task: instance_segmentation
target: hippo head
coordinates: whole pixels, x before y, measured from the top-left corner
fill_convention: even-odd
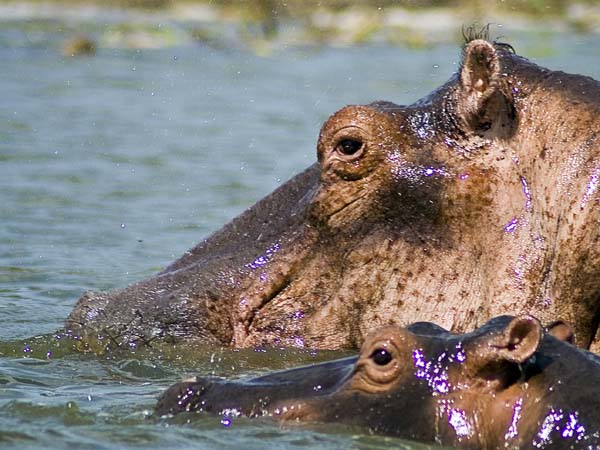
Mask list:
[[[317,146],[317,154],[320,167],[320,182],[310,208],[312,218],[334,236],[351,236],[355,239],[363,234],[373,234],[373,228],[386,228],[386,236],[391,236],[389,229],[403,230],[415,240],[436,238],[449,241],[453,239],[452,232],[447,227],[457,215],[466,223],[475,210],[485,208],[489,191],[478,189],[485,166],[480,160],[475,165],[469,157],[487,144],[486,139],[508,139],[515,133],[516,123],[513,92],[500,81],[499,55],[508,50],[482,41],[474,41],[467,47],[460,78],[453,80],[426,98],[409,107],[381,101],[359,106],[347,106],[330,117],[322,127]],[[470,177],[476,178],[474,182],[464,182]]]
[[[590,130],[599,130],[600,89],[594,80],[543,69],[514,54],[510,46],[476,39],[466,43],[459,72],[432,94],[408,106],[383,101],[361,106],[347,106],[331,116],[322,127],[317,144],[318,161],[156,275],[119,291],[84,294],[66,322],[67,329],[84,338],[125,347],[164,340],[206,342],[239,347],[274,345],[326,348],[359,347],[370,330],[389,324],[402,325],[418,321],[432,321],[456,332],[474,329],[497,315],[534,313],[545,321],[563,319],[574,325],[578,345],[590,346],[600,319],[600,256],[594,195],[600,169],[594,165],[596,146]]]
[[[167,390],[159,400],[156,411],[159,416],[188,412],[210,412],[234,421],[235,416],[272,417],[285,422],[335,422],[368,429],[369,432],[446,445],[473,448],[524,448],[537,439],[543,446],[573,425],[573,433],[559,440],[569,445],[586,437],[585,430],[592,431],[582,416],[586,407],[581,400],[585,395],[596,395],[576,381],[584,369],[589,376],[598,376],[600,367],[584,353],[551,335],[568,338],[563,324],[555,324],[552,331],[545,333],[537,320],[529,316],[511,317],[497,317],[470,334],[454,335],[431,323],[418,323],[405,328],[389,326],[377,330],[367,338],[358,356],[270,374],[250,379],[234,381],[212,378],[200,378],[176,384]],[[561,411],[561,417],[551,414]],[[548,417],[555,421],[548,425]],[[575,393],[579,389],[586,394]]]

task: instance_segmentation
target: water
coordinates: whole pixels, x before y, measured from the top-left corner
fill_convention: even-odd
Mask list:
[[[153,353],[133,351],[118,355],[97,355],[72,352],[73,343],[55,334],[83,290],[116,288],[153,274],[204,237],[315,160],[315,142],[322,120],[344,105],[383,99],[409,104],[442,83],[457,69],[459,49],[454,42],[416,50],[379,44],[352,48],[282,46],[265,58],[241,46],[207,46],[158,36],[155,48],[129,51],[107,39],[94,58],[64,58],[59,51],[62,40],[83,26],[71,17],[66,20],[17,18],[0,20],[1,97],[0,135],[0,448],[94,449],[231,448],[261,449],[422,448],[418,445],[335,427],[281,428],[272,422],[240,420],[225,428],[217,418],[204,416],[158,421],[149,417],[158,394],[168,385],[190,374],[240,375],[327,359],[341,354],[273,349],[265,352],[180,347]],[[510,32],[510,26],[502,30],[519,52],[548,67],[600,77],[600,48],[594,35]],[[90,18],[84,25],[98,35],[113,20]]]

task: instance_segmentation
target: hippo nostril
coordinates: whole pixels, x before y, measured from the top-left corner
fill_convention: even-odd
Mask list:
[[[382,366],[389,364],[392,360],[392,356],[388,350],[382,348],[378,348],[371,354],[371,358],[375,363],[376,364]]]
[[[354,155],[361,150],[363,146],[363,142],[359,140],[355,139],[341,139],[336,146],[336,151],[341,154],[348,156]]]

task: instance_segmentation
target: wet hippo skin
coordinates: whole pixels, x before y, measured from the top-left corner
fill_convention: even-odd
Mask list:
[[[465,44],[460,71],[432,94],[407,107],[386,102],[344,107],[324,123],[317,144],[318,161],[154,276],[123,289],[83,295],[68,318],[65,326],[84,340],[119,346],[151,344],[158,341],[211,343],[237,347],[273,345],[325,348],[359,347],[369,331],[384,325],[431,321],[457,332],[473,329],[500,314],[534,314],[544,321],[563,320],[573,324],[577,345],[598,350],[600,267],[598,188],[600,181],[600,84],[591,78],[544,69],[513,53],[511,46],[475,39]]]
[[[159,400],[156,411],[160,417],[181,413],[216,413],[232,419],[239,416],[270,417],[289,423],[334,422],[361,428],[369,432],[470,449],[591,449],[600,446],[600,412],[597,405],[600,394],[600,358],[565,341],[572,336],[564,331],[565,324],[557,324],[549,331],[545,331],[537,320],[530,316],[503,316],[492,320],[482,327],[468,334],[455,335],[432,323],[417,323],[405,328],[387,326],[376,331],[366,339],[359,356],[269,374],[251,379],[232,381],[214,378],[200,378],[172,385]]]

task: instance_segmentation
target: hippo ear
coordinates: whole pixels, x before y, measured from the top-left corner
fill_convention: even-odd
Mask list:
[[[501,335],[491,343],[492,351],[496,353],[497,357],[515,363],[522,363],[529,359],[535,352],[539,346],[542,338],[542,327],[539,321],[531,316],[526,315],[514,318],[508,324]]]
[[[501,71],[499,54],[494,45],[484,40],[479,39],[469,42],[465,47],[463,60],[460,71],[457,105],[457,110],[462,128],[466,131],[470,131],[482,135],[489,130],[499,131],[505,133],[510,131],[510,123],[514,118],[514,108],[511,101],[504,96],[501,87]]]
[[[542,326],[538,320],[530,316],[519,316],[510,320],[503,329],[490,333],[486,333],[477,340],[475,347],[469,351],[470,367],[475,377],[485,379],[489,381],[494,380],[498,381],[500,386],[506,386],[519,375],[518,365],[528,360],[537,350],[542,338]]]
[[[547,333],[555,338],[568,343],[573,344],[574,342],[574,334],[571,326],[562,320],[557,321],[553,322],[545,327]]]

